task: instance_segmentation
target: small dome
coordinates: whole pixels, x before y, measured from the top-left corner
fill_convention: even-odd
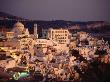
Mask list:
[[[24,25],[20,22],[18,22],[14,24],[14,28],[16,28],[22,31],[24,30]]]
[[[20,22],[18,22],[14,24],[14,28],[15,27],[19,26],[20,28],[20,26],[23,27],[25,26]]]

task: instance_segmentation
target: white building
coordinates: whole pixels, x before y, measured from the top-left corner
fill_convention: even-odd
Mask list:
[[[46,52],[49,47],[52,49],[57,51],[57,53],[64,52],[68,52],[69,51],[69,47],[67,47],[67,44],[60,44],[57,42],[52,40],[44,39],[36,39],[35,48],[38,49],[42,49],[43,53],[47,53]],[[35,51],[36,51],[36,50],[35,49]]]
[[[55,29],[49,28],[51,29],[43,29],[42,32],[42,37],[45,38],[58,42],[60,44],[69,44],[70,40],[70,37],[69,39],[70,35],[70,34],[68,30],[66,29],[61,29],[63,28],[59,29]]]
[[[8,59],[4,60],[0,60],[0,67],[2,67],[6,69],[15,67],[16,65],[16,64],[15,60],[11,59]]]
[[[14,32],[6,32],[6,38],[10,39],[14,38]]]
[[[77,33],[79,36],[80,41],[82,41],[86,39],[87,39],[88,35],[88,33],[82,31]]]
[[[49,46],[53,46],[53,42],[51,40],[43,39],[36,39],[35,46],[37,48],[42,48],[42,51],[45,53],[47,50],[48,45]]]
[[[43,29],[42,32],[42,37],[50,40],[53,42],[53,48],[54,48],[59,52],[65,52],[63,51],[68,52],[69,50],[70,38],[70,34],[68,30],[66,29],[61,29],[63,28],[59,29],[55,29],[49,28],[51,29]]]
[[[31,38],[23,38],[19,40],[20,42],[20,49],[23,53],[27,52],[31,53],[32,56],[34,53],[34,45],[35,43],[33,39]]]
[[[20,22],[18,22],[14,24],[14,29],[13,27],[12,32],[14,32],[14,37],[21,37],[25,36],[29,37],[29,33],[28,29],[24,27],[24,25]]]

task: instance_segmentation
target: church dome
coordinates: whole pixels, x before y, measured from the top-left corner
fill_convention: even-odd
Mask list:
[[[20,22],[18,22],[14,24],[14,28],[16,28],[20,30],[21,31],[25,30],[24,29],[24,25]]]

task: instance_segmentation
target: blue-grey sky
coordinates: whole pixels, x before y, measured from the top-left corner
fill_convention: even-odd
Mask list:
[[[110,21],[110,9],[109,4],[110,6],[110,0],[0,0],[0,11],[5,12],[18,16],[23,17],[28,19],[43,20],[69,20],[78,21],[82,20],[80,21],[97,20],[101,20]]]

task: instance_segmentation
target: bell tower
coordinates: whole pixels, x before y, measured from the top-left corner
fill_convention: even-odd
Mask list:
[[[37,28],[37,24],[34,24],[34,34],[35,38],[38,38]]]

